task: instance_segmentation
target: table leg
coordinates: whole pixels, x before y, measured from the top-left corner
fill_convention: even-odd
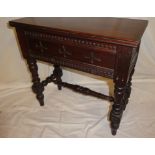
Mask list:
[[[44,88],[40,81],[40,79],[38,73],[38,68],[36,60],[33,58],[28,58],[27,61],[29,67],[30,73],[31,71],[33,86],[32,84],[32,89],[34,93],[35,93],[38,100],[40,104],[40,106],[43,106],[44,104],[44,96],[43,94]]]
[[[124,98],[123,100],[124,104],[123,110],[125,110],[128,103],[130,97],[131,91],[132,81],[131,83],[132,79],[132,75],[134,74],[134,69],[133,69],[129,78],[129,80],[126,86],[126,88]]]
[[[120,80],[119,80],[115,82],[114,97],[114,103],[112,107],[112,109],[110,115],[111,127],[112,135],[116,135],[117,130],[119,127],[123,112],[123,99],[125,91],[126,86],[125,83],[119,81],[122,81]]]
[[[62,74],[63,76],[62,70],[59,65],[54,65],[53,75],[55,76],[58,88],[58,90],[61,90],[62,88],[61,82],[62,84],[62,78],[61,80]]]

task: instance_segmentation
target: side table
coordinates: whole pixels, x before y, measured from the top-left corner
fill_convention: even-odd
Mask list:
[[[129,99],[131,91],[131,82],[138,55],[141,38],[147,26],[148,21],[144,20],[129,19],[123,18],[56,18],[23,18],[15,20],[9,22],[10,26],[16,27],[17,37],[20,44],[23,56],[27,61],[32,77],[32,83],[33,81],[32,89],[42,107],[44,104],[44,97],[43,92],[46,85],[51,82],[56,83],[60,91],[63,86],[86,95],[91,95],[99,98],[108,100],[113,103],[111,112],[110,113],[111,130],[113,135],[115,135],[119,127],[123,112],[125,109]],[[67,67],[93,74],[109,78],[113,80],[115,85],[114,88],[114,96],[108,96],[77,85],[70,84],[62,81],[61,78],[63,74],[62,71],[61,66]],[[41,81],[38,74],[37,60],[43,61],[54,64],[53,74],[45,79],[44,81]]]

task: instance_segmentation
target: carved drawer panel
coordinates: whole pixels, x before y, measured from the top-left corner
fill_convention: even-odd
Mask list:
[[[47,35],[45,38],[41,37],[36,37],[32,35],[27,35],[32,33],[26,33],[27,39],[27,42],[30,50],[34,55],[38,55],[51,58],[56,57],[70,60],[77,61],[94,65],[108,68],[113,69],[114,67],[115,62],[116,48],[114,48],[114,47],[102,44],[103,45],[98,45],[94,43],[94,46],[88,42],[87,44],[84,44],[84,42],[77,42],[70,39],[70,40],[60,38],[57,40],[58,38],[52,39],[50,40]],[[76,47],[75,45],[76,43]]]

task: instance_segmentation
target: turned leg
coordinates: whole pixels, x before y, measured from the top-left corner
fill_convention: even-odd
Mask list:
[[[113,79],[115,84],[114,95],[114,101],[110,115],[111,126],[112,134],[115,135],[116,135],[117,130],[119,127],[123,112],[125,108],[127,103],[128,103],[128,99],[130,95],[131,91],[131,82],[132,76],[134,72],[134,69],[136,62],[138,54],[138,52],[137,54],[138,48],[132,48],[125,46],[120,46],[117,48],[116,61],[114,75],[114,79]],[[131,73],[130,70],[131,68],[133,68]]]
[[[63,76],[62,70],[59,65],[54,65],[54,69],[53,74],[55,76],[57,85],[58,86],[58,90],[61,90],[62,86],[61,84],[62,82],[62,78],[61,80],[62,74]]]
[[[44,104],[44,96],[43,94],[44,88],[40,81],[40,79],[38,75],[38,69],[36,61],[34,58],[28,58],[27,61],[29,67],[30,73],[31,71],[33,86],[32,84],[32,89],[34,93],[35,93],[38,100],[40,104],[40,106],[43,106]]]
[[[126,85],[118,82],[115,83],[114,96],[114,103],[112,107],[112,109],[110,115],[111,127],[112,135],[116,135],[117,130],[119,127],[123,112],[123,98],[126,86],[124,86]]]
[[[132,77],[134,73],[134,69],[133,69],[130,75],[129,80],[126,86],[125,92],[123,100],[124,103],[123,110],[125,110],[127,105],[128,104],[131,92],[132,81],[131,83],[132,79]]]
[[[125,93],[123,99],[123,110],[125,110],[127,105],[129,101],[129,99],[131,92],[131,84],[132,86],[131,80],[129,81],[128,82],[126,86]]]

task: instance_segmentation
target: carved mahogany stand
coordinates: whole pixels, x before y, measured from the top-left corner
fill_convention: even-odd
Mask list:
[[[115,135],[119,127],[123,112],[125,109],[130,97],[131,89],[131,81],[138,55],[141,38],[148,23],[148,21],[119,18],[22,18],[10,22],[10,25],[16,28],[17,35],[23,56],[27,61],[32,77],[32,83],[33,81],[32,89],[42,107],[44,104],[44,93],[43,95],[44,88],[48,83],[52,82],[56,84],[59,91],[64,87],[80,93],[97,97],[112,102],[112,109],[110,113],[110,121],[112,134]],[[114,97],[102,94],[81,86],[70,84],[61,80],[63,74],[60,66],[62,66],[78,70],[92,74],[112,79],[114,82]],[[41,82],[38,73],[37,60],[43,61],[54,65],[54,69],[52,74]]]

